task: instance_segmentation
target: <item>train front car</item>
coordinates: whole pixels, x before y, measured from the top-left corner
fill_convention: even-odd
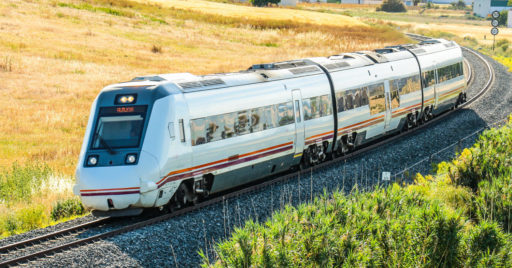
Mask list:
[[[170,91],[153,81],[124,83],[110,86],[102,91],[93,103],[76,171],[76,184],[73,189],[74,194],[80,196],[84,206],[93,210],[93,214],[99,216],[124,216],[140,214],[144,207],[153,207],[159,194],[157,183],[160,176],[159,156],[163,143],[165,133],[155,126],[156,122],[166,122],[170,107],[169,105],[163,105],[162,100],[171,95]]]

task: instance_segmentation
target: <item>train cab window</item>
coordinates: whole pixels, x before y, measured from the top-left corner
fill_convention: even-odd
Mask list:
[[[288,102],[286,103],[282,103],[277,105],[278,109],[279,121],[279,126],[283,126],[294,123],[293,110],[293,104],[292,102]]]
[[[322,95],[324,96],[320,96],[320,115],[321,117],[331,115],[332,113],[332,103],[331,103],[329,95]]]
[[[121,148],[134,148],[139,146],[144,120],[143,116],[139,114],[134,115],[110,116],[100,116],[98,121],[96,130],[93,138],[92,149]]]
[[[236,135],[243,135],[249,133],[249,123],[250,125],[249,119],[249,115],[248,111],[244,110],[245,111],[241,111],[237,112],[237,117],[235,123],[234,128]]]
[[[203,144],[207,142],[205,135],[206,134],[205,119],[204,118],[200,118],[196,119],[190,120],[192,141],[192,146]]]
[[[344,92],[336,92],[335,97],[336,95],[337,105],[337,113],[345,111],[345,101]]]
[[[261,108],[252,109],[251,112],[251,119],[250,132],[257,132],[263,130],[262,117],[264,107],[259,107]]]
[[[370,114],[372,115],[380,113],[385,111],[386,108],[384,90],[384,83],[379,83],[381,84],[377,84],[368,86],[370,98],[369,97],[370,110]]]

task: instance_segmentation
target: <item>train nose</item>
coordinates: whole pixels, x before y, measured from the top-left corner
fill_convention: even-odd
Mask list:
[[[159,169],[157,165],[156,159],[142,152],[138,165],[131,165],[100,167],[80,168],[77,173],[77,183],[73,189],[74,194],[80,196],[84,206],[95,210],[104,211],[123,210],[132,207],[149,207],[153,205],[156,199],[157,186],[154,180],[159,178]]]

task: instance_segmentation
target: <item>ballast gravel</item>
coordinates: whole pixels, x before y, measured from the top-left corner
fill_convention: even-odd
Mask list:
[[[216,204],[170,220],[142,228],[104,240],[56,254],[50,257],[30,262],[27,266],[44,267],[94,267],[103,266],[126,267],[198,267],[202,260],[197,251],[202,250],[211,260],[214,255],[213,247],[216,243],[228,238],[233,230],[249,219],[263,221],[289,203],[294,205],[312,200],[316,196],[338,189],[348,191],[357,183],[360,189],[373,187],[378,184],[386,184],[396,181],[408,181],[407,175],[417,172],[428,173],[431,169],[431,163],[452,159],[457,149],[470,146],[478,136],[476,132],[492,123],[505,118],[512,112],[512,75],[506,71],[505,67],[489,58],[485,57],[492,65],[497,76],[492,89],[469,107],[449,115],[445,119],[422,131],[417,132],[391,144],[380,147],[341,163],[334,164],[324,168],[314,170],[310,175],[292,179],[266,188],[262,190],[226,200],[220,204]],[[469,97],[475,94],[485,82],[487,71],[480,61],[470,53],[464,52],[465,56],[472,62],[476,78],[468,92]],[[391,173],[391,182],[380,180],[383,170]],[[11,242],[22,236],[0,240],[1,245]],[[31,232],[23,236],[29,236],[45,232],[45,229]],[[427,160],[418,164],[419,160]],[[408,171],[400,174],[404,169]]]

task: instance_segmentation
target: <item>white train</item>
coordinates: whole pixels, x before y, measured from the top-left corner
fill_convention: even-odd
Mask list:
[[[203,196],[221,191],[295,167],[305,167],[319,163],[329,156],[341,155],[383,135],[409,128],[465,101],[466,86],[461,48],[454,42],[438,39],[417,44],[389,47],[373,51],[346,53],[325,58],[314,58],[258,65],[242,72],[200,76],[184,73],[138,77],[129,82],[111,85],[103,89],[92,106],[76,172],[74,192],[95,215],[137,215],[147,207],[178,208]]]

